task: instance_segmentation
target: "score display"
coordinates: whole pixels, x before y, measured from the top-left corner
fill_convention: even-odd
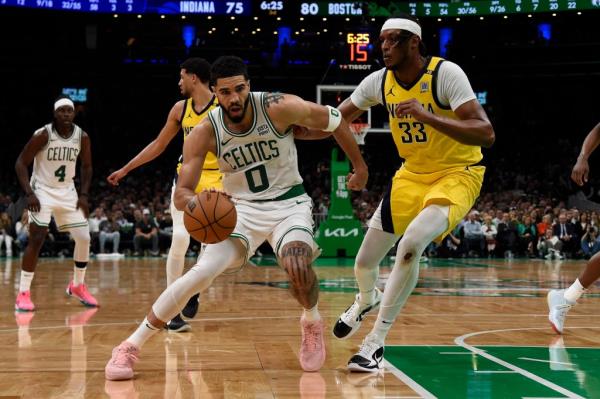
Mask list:
[[[228,15],[251,15],[251,0],[211,0],[189,1],[182,0],[178,1],[158,0],[0,0],[0,6],[6,6],[67,11],[110,13],[125,13],[140,14],[149,13],[172,14]]]
[[[351,32],[346,34],[346,39],[347,51],[344,57],[345,63],[339,63],[339,70],[370,70],[372,66],[368,59],[370,48],[370,34],[362,32],[360,33]]]
[[[370,17],[389,17],[401,12],[407,13],[419,17],[456,17],[466,15],[485,15],[519,13],[574,11],[592,9],[600,9],[600,0],[476,0],[472,1],[446,2],[391,2],[384,6],[375,1],[358,1],[344,2],[324,1],[304,2],[300,3],[299,11],[301,15],[330,16],[353,16],[362,15]]]
[[[600,10],[600,0],[481,0],[449,2],[419,2],[415,1],[403,2],[386,2],[385,6],[376,1],[308,1],[292,2],[288,0],[0,0],[0,7],[4,6],[70,11],[107,13],[156,14],[240,15],[246,16],[263,14],[278,15],[284,13],[289,16],[342,16],[389,17],[401,12],[421,17],[451,17],[501,14],[509,14],[590,10],[595,9]]]
[[[600,9],[600,3],[596,0],[476,0],[478,1],[456,2],[450,3],[446,2],[432,3],[408,3],[408,13],[418,16],[428,16],[441,17],[446,16],[481,15],[506,14],[545,12],[572,11],[586,9]]]

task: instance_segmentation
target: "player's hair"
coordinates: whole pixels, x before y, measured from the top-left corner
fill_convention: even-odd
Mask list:
[[[209,62],[202,58],[198,57],[193,57],[185,60],[180,66],[181,69],[185,69],[186,72],[190,74],[195,74],[199,78],[202,83],[208,83],[210,80],[210,72],[211,66]]]
[[[396,18],[407,19],[416,23],[420,26],[421,26],[420,20],[416,17],[416,16],[401,12],[400,12],[398,13],[397,13],[393,16],[390,18]],[[427,50],[425,45],[423,42],[423,38],[421,37],[419,44],[419,53],[423,56],[427,55]],[[408,36],[412,36],[412,33],[408,32],[404,32]]]
[[[243,75],[246,80],[250,79],[249,78],[248,73],[246,65],[242,59],[236,56],[221,56],[212,64],[211,71],[211,81],[213,85],[216,83],[217,79]]]

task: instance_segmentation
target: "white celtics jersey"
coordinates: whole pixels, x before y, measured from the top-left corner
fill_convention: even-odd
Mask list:
[[[39,184],[49,187],[69,187],[73,185],[73,179],[75,175],[77,160],[81,147],[82,129],[75,124],[70,137],[66,138],[61,137],[51,123],[44,126],[48,133],[48,141],[45,147],[36,154],[33,164],[33,171],[31,179],[32,188]]]
[[[274,127],[264,107],[264,98],[267,93],[259,92],[251,92],[247,113],[252,110],[254,116],[252,125],[247,132],[236,133],[229,131],[225,125],[223,118],[223,111],[220,107],[213,110],[208,114],[216,134],[217,156],[220,170],[223,174],[223,188],[229,194],[238,199],[249,200],[268,200],[279,199],[291,193],[303,193],[302,180],[298,170],[297,155],[292,129],[284,133],[279,133]]]

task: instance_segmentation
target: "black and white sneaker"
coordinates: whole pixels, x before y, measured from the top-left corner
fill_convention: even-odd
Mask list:
[[[166,328],[168,331],[173,332],[186,332],[191,331],[191,327],[187,322],[183,320],[179,314],[178,313],[172,320],[167,323]]]
[[[350,337],[359,329],[363,319],[368,313],[378,308],[381,302],[383,294],[379,289],[375,288],[375,299],[372,304],[362,305],[359,301],[359,294],[356,295],[354,303],[341,315],[334,325],[333,332],[334,336],[340,339],[346,339]]]
[[[347,368],[351,371],[366,372],[378,372],[383,366],[383,362],[384,346],[370,340],[368,335],[364,340],[358,352],[349,360]]]
[[[191,297],[181,312],[183,316],[189,319],[193,318],[196,316],[199,306],[199,293]]]

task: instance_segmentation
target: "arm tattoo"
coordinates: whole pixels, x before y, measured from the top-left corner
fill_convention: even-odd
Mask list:
[[[280,101],[284,99],[284,95],[281,93],[269,93],[265,96],[265,100],[264,98],[266,108],[270,107],[271,104],[278,104],[279,102]]]
[[[291,247],[284,248],[282,252],[283,257],[293,256],[296,257],[311,257],[312,255],[311,251],[312,252],[310,248],[306,246],[301,246],[297,247],[293,246],[289,246]]]

